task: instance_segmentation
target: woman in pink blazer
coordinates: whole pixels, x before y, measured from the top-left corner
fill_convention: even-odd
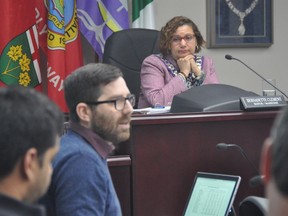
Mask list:
[[[214,64],[211,58],[196,54],[201,51],[201,48],[205,46],[205,42],[195,23],[188,18],[183,16],[178,16],[171,19],[161,30],[159,46],[161,53],[148,56],[143,62],[141,70],[141,92],[139,97],[138,108],[161,106],[170,106],[174,96],[191,88],[199,86],[204,84],[219,83],[215,70]]]

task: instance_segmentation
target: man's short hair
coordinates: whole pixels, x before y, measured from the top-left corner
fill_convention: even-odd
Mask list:
[[[63,128],[63,120],[64,122],[63,114],[58,107],[43,94],[33,89],[17,86],[4,88],[0,88],[0,179],[9,175],[14,168],[16,164],[26,153],[31,148],[36,148],[39,157],[43,156],[47,149],[52,148],[55,144],[57,135],[61,136]]]
[[[282,114],[278,116],[272,128],[271,133],[272,143],[273,141],[272,150],[272,166],[271,170],[274,181],[275,180],[277,188],[278,188],[280,192],[287,196],[288,196],[288,107],[287,105],[284,109]]]
[[[97,101],[101,95],[101,91],[102,87],[106,85],[120,77],[123,77],[123,75],[119,68],[111,65],[100,63],[91,63],[79,68],[69,75],[64,81],[64,87],[65,99],[70,112],[70,119],[73,121],[78,122],[79,120],[78,116],[76,112],[76,107],[80,102],[89,101]]]

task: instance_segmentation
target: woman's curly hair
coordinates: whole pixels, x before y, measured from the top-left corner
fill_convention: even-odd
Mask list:
[[[191,26],[194,32],[197,42],[197,46],[195,51],[196,53],[200,52],[202,47],[205,47],[206,42],[203,38],[197,26],[193,21],[188,18],[184,16],[176,16],[166,23],[166,25],[161,29],[160,34],[159,48],[161,53],[164,55],[166,55],[170,54],[170,46],[172,39],[173,35],[180,26],[187,25]]]

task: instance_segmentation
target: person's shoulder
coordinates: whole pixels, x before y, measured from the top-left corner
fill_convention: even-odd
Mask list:
[[[65,144],[61,144],[60,149],[58,153],[53,161],[54,174],[52,174],[56,176],[63,175],[61,174],[63,170],[76,170],[79,175],[84,172],[85,173],[90,171],[95,172],[95,170],[98,170],[98,172],[102,172],[101,170],[104,165],[105,165],[105,161],[101,156],[101,155],[97,153],[95,149],[88,143],[84,145],[80,143],[72,144],[74,143],[70,142]],[[85,169],[82,168],[85,167]],[[68,172],[67,175],[69,175]]]
[[[213,61],[212,57],[207,55],[203,55],[202,58],[202,59],[210,61]]]
[[[63,135],[61,139],[60,149],[56,157],[55,161],[61,160],[65,160],[65,158],[75,157],[77,155],[82,155],[93,160],[97,160],[98,156],[99,157],[97,152],[96,151],[83,137],[76,133],[72,131],[68,131],[67,134]]]
[[[35,215],[42,216],[46,215],[45,213],[45,209],[42,205],[36,204],[28,204],[10,197],[3,194],[0,194],[0,216],[9,215],[17,216],[18,215],[25,216]]]
[[[77,133],[72,130],[67,130],[67,131],[61,138],[61,143],[71,142],[69,141],[74,140],[80,141],[84,139]]]
[[[143,64],[142,66],[145,67],[155,67],[159,69],[159,68],[163,68],[164,71],[166,67],[161,57],[161,54],[153,54],[151,55],[150,55],[144,59]],[[149,72],[151,72],[150,69]]]
[[[160,59],[158,54],[152,54],[148,56],[144,59],[144,62],[150,62],[159,61]]]
[[[82,148],[82,144],[83,146],[86,142],[83,137],[82,137],[78,134],[73,131],[69,130],[68,131],[68,132],[62,136],[60,141],[61,145],[60,151],[66,148],[72,150]]]
[[[214,61],[212,57],[211,56],[203,55],[202,58],[203,64],[208,65],[214,64]]]

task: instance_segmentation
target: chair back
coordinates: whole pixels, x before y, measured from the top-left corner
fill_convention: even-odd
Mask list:
[[[107,39],[104,47],[103,62],[109,64],[116,66],[123,72],[126,83],[131,93],[135,94],[136,98],[136,103],[135,107],[137,107],[140,90],[141,81],[140,80],[140,72],[142,63],[145,58],[151,54],[159,53],[158,43],[160,32],[156,30],[136,28],[134,29],[128,29],[115,32]]]
[[[267,198],[260,197],[254,196],[248,196],[240,202],[239,207],[239,216],[263,216],[267,215],[268,211],[268,202]]]

